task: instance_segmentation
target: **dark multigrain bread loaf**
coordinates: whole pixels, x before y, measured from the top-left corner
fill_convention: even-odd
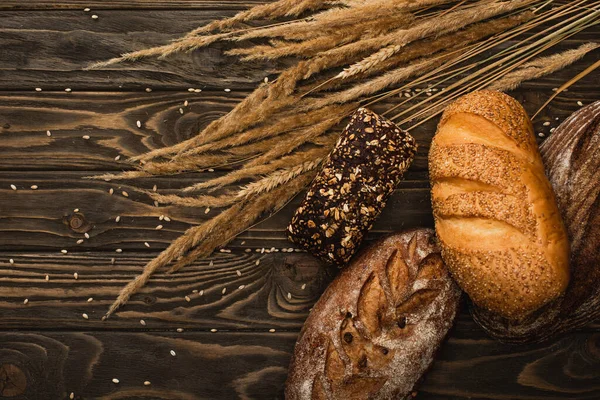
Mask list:
[[[571,280],[564,295],[546,306],[533,315],[519,321],[509,321],[478,308],[473,309],[475,320],[492,336],[506,342],[536,342],[548,339],[558,334],[578,329],[600,318],[600,121],[600,100],[575,113],[561,124],[551,136],[539,148],[546,167],[546,172],[556,194],[557,201],[569,235],[571,254],[570,260]]]
[[[287,230],[289,239],[327,262],[339,265],[347,263],[382,210],[389,196],[412,162],[417,146],[412,136],[384,118],[365,108],[360,108],[354,114],[322,169],[313,182],[305,198],[296,212]]]
[[[449,276],[441,258],[433,230],[420,229],[394,235],[380,241],[362,253],[331,284],[313,308],[299,336],[290,366],[285,392],[287,400],[364,399],[400,399],[410,393],[432,362],[435,354],[454,321],[461,292]]]

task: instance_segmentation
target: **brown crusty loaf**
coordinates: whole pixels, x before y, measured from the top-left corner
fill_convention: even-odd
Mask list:
[[[565,294],[536,313],[520,321],[507,321],[484,310],[474,308],[474,319],[491,335],[505,342],[534,342],[548,339],[558,334],[578,329],[600,318],[600,120],[600,100],[579,110],[562,123],[550,137],[541,145],[540,150],[546,169],[548,177],[555,191],[559,208],[563,216],[570,240],[571,252],[570,264],[571,270],[571,280]]]
[[[353,115],[349,123],[343,131],[336,145],[308,190],[304,200],[296,211],[287,229],[288,239],[309,251],[326,262],[341,266],[346,264],[355,253],[366,234],[383,209],[390,195],[412,162],[417,146],[413,137],[388,120],[365,108],[359,108]]]
[[[433,230],[420,229],[394,235],[380,241],[362,253],[331,284],[313,308],[299,336],[290,366],[285,393],[286,400],[367,399],[399,399],[408,394],[432,362],[434,355],[453,323],[457,309],[461,292],[447,272],[440,255]]]
[[[510,319],[517,319],[526,316],[563,293],[569,281],[568,259],[569,244],[550,184],[547,180],[530,121],[525,111],[517,101],[503,93],[491,91],[479,91],[463,96],[445,110],[431,146],[429,157],[429,168],[432,187],[432,202],[436,230],[442,246],[442,255],[451,273],[462,288],[478,306]]]

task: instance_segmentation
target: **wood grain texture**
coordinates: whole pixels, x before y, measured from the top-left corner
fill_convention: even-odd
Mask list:
[[[165,60],[148,59],[137,63],[126,63],[103,70],[83,71],[90,64],[117,56],[122,53],[166,44],[192,30],[213,20],[234,15],[235,11],[219,10],[183,10],[179,11],[143,10],[102,10],[95,13],[99,18],[95,20],[91,18],[92,13],[80,11],[68,11],[46,12],[42,11],[12,12],[0,10],[0,61],[0,90],[33,88],[40,87],[45,90],[63,90],[68,87],[76,91],[88,88],[110,90],[142,90],[148,86],[154,89],[219,88],[254,88],[265,76],[275,72],[277,63],[269,62],[240,63],[237,58],[223,55],[223,51],[232,46],[226,43],[218,43],[208,48],[198,49],[192,53],[176,54]]]
[[[221,91],[204,91],[200,93],[190,93],[186,91],[175,92],[40,92],[0,92],[0,170],[58,170],[115,171],[132,168],[126,163],[126,158],[157,148],[175,144],[196,134],[213,120],[225,114],[247,95],[248,91],[236,91],[228,93]],[[598,97],[598,89],[592,75],[556,98],[553,102],[535,122],[536,132],[542,132],[546,135],[568,116],[579,108],[578,101],[588,104]],[[523,103],[529,113],[535,112],[543,100],[552,93],[552,88],[561,84],[555,79],[540,83],[527,83],[522,90],[512,94]],[[407,178],[414,179],[414,172],[425,172],[427,168],[427,151],[438,120],[432,120],[412,132],[419,145],[419,150]],[[377,112],[383,112],[394,104],[394,98],[371,107]],[[82,135],[89,135],[91,140],[83,140]],[[52,137],[46,136],[46,130],[51,130]],[[142,129],[136,126],[138,119],[142,124]],[[114,158],[119,155],[122,159],[117,163]],[[189,106],[183,106],[187,99]]]
[[[47,10],[60,10],[73,9],[82,10],[85,8],[90,8],[94,10],[107,9],[121,9],[125,10],[138,9],[178,9],[182,8],[187,9],[211,9],[218,8],[219,10],[240,9],[244,9],[249,8],[255,5],[270,2],[261,0],[62,0],[58,1],[54,0],[35,0],[24,2],[20,0],[4,0],[0,5],[0,10],[21,10],[25,9],[32,10],[38,9]]]
[[[270,252],[263,253],[238,251],[231,254],[217,253],[209,259],[199,261],[176,274],[156,273],[149,285],[133,298],[123,310],[106,321],[100,319],[124,285],[140,273],[143,267],[156,253],[132,253],[112,254],[103,252],[69,254],[43,253],[18,254],[2,253],[0,257],[0,312],[3,328],[33,329],[138,330],[173,330],[177,328],[208,330],[213,328],[267,330],[273,328],[299,331],[310,309],[337,271],[332,268],[327,268],[310,255],[304,253]],[[14,259],[14,266],[8,263],[9,258]],[[144,327],[140,323],[141,318],[147,323]],[[88,321],[82,317],[84,313],[88,315]]]
[[[284,382],[296,332],[220,332],[144,333],[122,332],[60,332],[0,332],[0,359],[3,365],[12,365],[24,375],[23,399],[66,399],[72,391],[77,399],[234,399],[282,399]],[[418,389],[418,399],[592,399],[600,397],[600,334],[578,334],[545,346],[509,347],[487,339],[471,340],[449,339],[440,352],[437,360]],[[152,383],[144,387],[145,381]]]
[[[120,288],[142,270],[142,266],[189,226],[207,218],[203,210],[152,206],[149,199],[135,191],[132,185],[148,188],[155,184],[166,193],[222,172],[189,174],[124,183],[83,180],[87,174],[128,169],[128,164],[115,160],[182,141],[228,111],[263,79],[281,66],[273,63],[242,64],[222,55],[224,44],[159,61],[126,64],[102,71],[81,71],[86,65],[124,52],[163,44],[215,18],[224,18],[262,1],[173,0],[5,0],[0,3],[0,291],[0,397],[22,400],[67,399],[72,391],[77,399],[160,399],[281,398],[288,362],[299,330],[311,307],[335,273],[304,253],[256,253],[255,248],[290,248],[282,233],[298,201],[239,237],[228,247],[233,253],[217,253],[209,260],[199,261],[174,275],[159,273],[125,308],[103,324],[99,319]],[[600,399],[600,321],[548,344],[531,346],[505,346],[488,339],[463,308],[450,337],[418,392],[421,399]],[[368,239],[393,230],[432,224],[425,158],[436,120],[414,131],[421,148],[417,159]],[[577,101],[587,104],[600,96],[597,74],[592,74],[559,96],[535,122],[536,132],[546,133],[579,107]],[[564,71],[526,85],[513,94],[531,114],[562,83],[599,58],[596,52]],[[598,26],[560,45],[557,49],[573,48],[585,41],[598,40]],[[70,227],[76,207],[84,228]],[[75,245],[89,227],[90,239]],[[375,109],[380,112],[396,101],[392,99]],[[171,223],[157,220],[161,214],[171,216]],[[202,88],[202,93],[189,94],[188,87]],[[183,115],[178,112],[186,99],[190,102]],[[129,199],[118,194],[126,189]]]
[[[299,331],[311,308],[337,273],[337,268],[326,266],[308,253],[271,252],[268,248],[264,253],[237,250],[230,253],[216,253],[208,259],[198,261],[175,274],[157,273],[140,293],[134,296],[124,309],[106,321],[99,320],[124,284],[130,281],[156,253],[127,252],[119,254],[103,252],[57,253],[0,252],[0,311],[3,329],[149,330],[174,330],[178,328],[201,330],[217,329],[240,330],[264,330],[272,328]],[[473,321],[465,306],[453,332],[454,337],[465,339],[486,338],[485,333]],[[589,333],[600,328],[600,321],[583,329]],[[83,312],[89,316],[87,320],[82,317]],[[140,324],[141,318],[146,322],[145,326]]]
[[[214,216],[220,210],[212,208],[207,215],[204,208],[194,208],[175,206],[155,207],[148,196],[136,191],[134,187],[123,183],[81,179],[90,172],[64,172],[0,172],[0,250],[11,250],[78,251],[96,249],[114,252],[118,247],[126,251],[145,248],[144,242],[148,242],[153,249],[162,249],[193,224],[198,224]],[[427,181],[405,181],[393,194],[386,208],[369,235],[371,239],[392,231],[421,226],[433,227]],[[300,194],[281,211],[252,228],[233,243],[233,247],[239,247],[242,240],[248,242],[242,247],[291,247],[285,236],[285,230],[295,209],[302,199]],[[216,173],[205,173],[177,179],[171,178],[136,180],[136,186],[149,189],[156,184],[160,193],[173,193],[175,188],[203,180],[209,175],[216,176]],[[83,238],[83,234],[72,218],[80,219],[83,225],[89,225],[90,239],[77,246],[76,241]],[[158,220],[162,214],[171,218],[170,222]],[[38,190],[31,190],[30,185],[38,185]],[[18,190],[12,190],[10,184],[15,184]],[[109,188],[114,188],[114,195],[109,194]],[[163,225],[162,229],[156,230],[157,225]],[[120,222],[114,221],[120,215]],[[128,197],[121,195],[124,190]]]
[[[254,88],[264,77],[277,71],[283,64],[272,62],[240,62],[237,58],[223,55],[223,50],[230,48],[230,44],[220,43],[190,53],[174,55],[165,60],[148,59],[135,63],[127,63],[112,66],[106,70],[86,71],[81,70],[93,62],[109,59],[123,53],[165,44],[214,19],[233,15],[235,11],[216,8],[205,10],[102,10],[97,12],[98,20],[92,20],[90,14],[82,11],[0,11],[0,45],[3,49],[0,55],[0,90],[32,90],[37,87],[47,90],[62,90],[67,87],[77,90],[101,89],[106,90],[142,90],[146,87],[157,89],[185,89],[189,87],[246,89]],[[596,26],[578,35],[576,40],[567,40],[554,47],[552,52],[576,47],[583,42],[596,40],[600,32],[600,27]],[[600,57],[591,53],[587,58],[575,64],[571,70],[581,70],[583,65],[589,65],[591,59]],[[574,76],[565,70],[563,75],[557,75],[559,82],[564,82],[564,76]],[[509,46],[515,42],[506,42],[505,46]],[[550,81],[545,80],[546,88]]]
[[[247,95],[249,91],[204,91],[200,93],[190,93],[186,90],[178,92],[49,92],[8,92],[0,93],[0,170],[80,170],[117,171],[131,168],[126,159],[153,149],[172,145],[195,135],[215,119],[225,114]],[[412,167],[412,172],[425,172],[427,167],[426,149],[435,129],[436,122],[432,121],[413,133],[421,148]],[[393,101],[375,105],[372,109],[382,112],[392,106]],[[119,155],[122,159],[117,163],[114,158]],[[83,140],[83,135],[91,136],[89,140]],[[137,128],[137,121],[141,121],[142,127]],[[49,129],[52,136],[45,135]],[[188,107],[183,105],[188,100]]]

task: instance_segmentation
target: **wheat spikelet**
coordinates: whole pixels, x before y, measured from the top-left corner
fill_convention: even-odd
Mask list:
[[[230,121],[235,121],[236,117],[250,110],[259,106],[263,100],[267,98],[269,92],[267,85],[261,85],[256,89],[233,109],[229,113],[218,119],[212,122],[205,128],[195,136],[189,139],[172,146],[167,147],[154,150],[130,159],[132,161],[148,161],[155,158],[163,157],[182,152],[189,149],[220,137],[231,128],[227,126]]]
[[[311,31],[315,37],[310,38],[300,41],[271,41],[271,45],[258,45],[248,48],[238,48],[227,51],[226,54],[233,56],[241,56],[243,61],[262,60],[274,60],[295,55],[307,58],[315,55],[319,53],[357,40],[361,38],[373,38],[391,30],[399,28],[406,25],[411,19],[406,14],[393,14],[374,21],[370,20],[351,26],[344,26],[332,31],[330,35],[317,34],[313,31]]]
[[[366,77],[382,72],[401,64],[407,63],[420,57],[429,56],[433,56],[441,50],[460,48],[477,41],[481,39],[514,27],[533,18],[534,14],[529,11],[525,11],[516,15],[474,24],[460,31],[427,39],[417,41],[406,46],[403,51],[398,53],[386,60],[361,73],[348,78],[344,80],[331,79],[326,81],[326,84],[320,84],[308,85],[306,89],[308,93],[312,92],[319,85],[318,90],[326,90],[339,87],[345,82],[363,79]],[[340,96],[339,92],[317,100],[313,103],[305,103],[301,109],[303,111],[321,107],[325,104],[331,104],[335,102],[334,100]],[[328,101],[324,99],[330,98]]]
[[[156,162],[154,161],[148,162],[144,164],[144,172],[151,175],[166,175],[186,172],[189,171],[197,171],[204,168],[216,167],[230,164],[239,160],[238,156],[223,154],[202,154],[204,155],[193,157],[183,157],[175,161]]]
[[[209,196],[205,195],[192,197],[184,197],[176,195],[164,195],[154,192],[146,191],[147,195],[160,204],[172,204],[189,207],[210,207],[219,208],[229,206],[240,199],[234,194],[227,194],[216,197],[217,196]]]
[[[234,155],[238,157],[243,156],[251,156],[247,158],[254,158],[255,155],[264,153],[270,149],[279,142],[282,141],[288,140],[294,136],[295,134],[294,130],[281,136],[263,140],[258,142],[247,144],[243,146],[226,149],[225,152]],[[337,136],[333,133],[330,134],[326,134],[316,137],[308,142],[320,146],[329,146],[332,142],[331,136]]]
[[[178,52],[191,51],[234,36],[236,32],[227,32],[228,28],[233,28],[237,23],[245,22],[264,17],[275,18],[286,16],[296,16],[306,11],[319,9],[326,3],[322,0],[304,0],[299,2],[294,0],[280,0],[278,2],[256,6],[246,11],[242,12],[231,18],[218,21],[214,21],[202,27],[196,29],[187,34],[182,38],[169,44],[132,52],[122,54],[122,55],[105,61],[94,63],[86,68],[86,70],[98,69],[123,62],[129,62],[149,57],[165,58],[170,55]],[[225,32],[203,36],[197,36],[200,34],[204,34],[219,30]]]
[[[506,75],[489,86],[489,89],[503,91],[509,91],[518,87],[523,81],[535,79],[547,75],[564,68],[580,59],[588,53],[600,47],[599,43],[586,43],[575,49],[568,50],[560,53],[545,57],[541,57],[523,65],[518,69]]]
[[[200,225],[191,227],[182,235],[176,239],[162,252],[155,258],[145,265],[143,272],[127,285],[123,288],[115,301],[109,309],[105,317],[108,317],[122,305],[126,303],[132,295],[145,285],[153,273],[160,269],[179,257],[183,256],[188,250],[196,245],[207,237],[215,229],[219,226],[229,225],[228,222],[234,221],[238,221],[238,215],[243,208],[243,203],[240,202]]]
[[[346,9],[334,8],[315,15],[308,20],[300,20],[287,24],[274,26],[251,30],[233,38],[233,40],[240,41],[261,38],[275,38],[279,37],[291,40],[303,40],[321,36],[324,33],[329,34],[334,33],[340,28],[346,28],[349,26],[357,26],[369,21],[376,21],[387,17],[391,12],[404,15],[410,21],[412,21],[412,17],[402,10],[393,6],[394,0],[382,0],[378,2],[368,2],[360,6]]]
[[[303,144],[323,134],[328,130],[336,125],[353,109],[357,108],[358,104],[346,105],[349,111],[345,113],[341,113],[312,126],[307,128],[298,130],[295,135],[288,140],[279,142],[271,149],[265,153],[255,158],[244,164],[245,168],[256,166],[268,162],[273,159],[278,158],[291,152]]]
[[[182,154],[183,157],[221,149],[243,145],[250,142],[268,138],[274,136],[278,136],[301,127],[312,125],[321,121],[328,116],[337,114],[348,111],[337,106],[329,106],[303,114],[300,114],[293,109],[283,114],[274,121],[258,127],[246,130],[239,134],[234,136],[230,136],[222,140],[193,148]]]
[[[94,63],[85,68],[85,70],[91,70],[103,68],[123,62],[132,62],[143,58],[154,57],[161,59],[165,58],[170,55],[179,52],[189,51],[210,45],[214,43],[232,36],[232,33],[222,33],[209,36],[185,38],[169,44],[141,50],[125,53],[117,57],[104,61]]]
[[[242,188],[235,196],[239,198],[247,198],[260,193],[268,192],[276,187],[288,182],[299,175],[317,168],[323,160],[322,158],[316,158],[316,159],[305,162],[297,166],[276,171],[258,181],[249,184]]]
[[[184,192],[191,192],[211,188],[219,188],[236,182],[241,180],[271,173],[281,168],[286,168],[292,165],[296,165],[306,161],[324,157],[328,154],[331,148],[323,147],[318,147],[304,151],[298,151],[291,155],[274,160],[266,164],[259,165],[252,167],[247,167],[232,171],[225,175],[210,180],[205,182],[200,182],[181,190]]]
[[[317,10],[334,2],[319,0],[280,0],[275,2],[255,6],[247,10],[241,12],[230,18],[214,21],[202,27],[196,29],[188,33],[186,37],[209,33],[215,31],[224,31],[233,28],[240,23],[248,22],[259,19],[265,18],[274,19],[284,17],[295,17],[307,11]]]
[[[225,243],[236,235],[245,230],[255,222],[264,212],[280,208],[298,193],[312,180],[313,176],[307,173],[295,178],[285,186],[279,187],[270,192],[257,196],[246,202],[239,202],[210,220],[200,225],[190,228],[181,236],[172,242],[170,246],[145,266],[143,272],[127,285],[122,290],[115,301],[110,307],[105,317],[107,318],[128,301],[130,297],[146,284],[153,273],[180,257],[184,256],[186,252],[201,243],[203,243],[176,263],[170,271],[173,272],[202,256],[210,254],[216,247]]]
[[[330,104],[337,103],[343,104],[357,99],[363,96],[378,92],[388,87],[399,83],[419,73],[430,71],[444,62],[444,57],[439,57],[421,60],[412,63],[408,66],[398,68],[376,78],[355,86],[346,90],[315,101],[310,104],[310,108],[319,108],[324,107]]]
[[[174,272],[178,270],[199,258],[209,255],[216,247],[227,243],[237,235],[252,226],[263,213],[269,211],[277,211],[284,206],[309,184],[317,173],[313,170],[304,173],[289,181],[284,185],[277,187],[271,191],[263,194],[252,197],[252,201],[245,202],[245,207],[235,215],[235,219],[225,220],[220,230],[215,229],[210,236],[183,258],[175,263],[169,272]]]
[[[84,177],[84,179],[95,179],[108,181],[113,180],[132,179],[153,176],[149,173],[144,171],[125,171],[117,174],[111,173]]]
[[[289,24],[273,26],[252,30],[230,39],[240,41],[261,38],[271,38],[280,37],[291,40],[304,40],[336,33],[341,28],[353,27],[357,28],[365,22],[378,22],[382,23],[392,14],[406,18],[405,25],[415,19],[408,12],[424,7],[446,3],[454,0],[431,0],[409,1],[388,0],[364,1],[349,8],[334,8],[315,14],[310,19],[300,20]]]
[[[298,102],[298,97],[292,95],[298,81],[302,78],[306,66],[300,62],[299,64],[282,72],[276,82],[270,85],[262,85],[253,92],[227,114],[211,124],[200,134],[179,144],[163,149],[156,150],[149,153],[144,157],[139,157],[135,159],[146,160],[170,154],[178,154],[172,159],[176,161],[178,156],[184,155],[187,150],[209,142],[225,138],[264,121],[273,114],[288,106]]]
[[[384,48],[359,62],[354,64],[337,75],[336,79],[344,79],[364,72],[376,65],[386,60],[398,52],[409,43],[429,36],[435,34],[443,34],[452,32],[473,23],[510,11],[523,7],[532,3],[532,0],[512,0],[514,1],[499,3],[485,3],[481,5],[464,10],[460,10],[449,13],[441,17],[427,20],[413,27],[406,29],[395,36],[392,41],[393,45]]]

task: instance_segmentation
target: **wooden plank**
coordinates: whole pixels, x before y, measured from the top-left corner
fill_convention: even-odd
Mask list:
[[[150,93],[142,92],[44,92],[38,93],[8,92],[0,94],[0,170],[87,170],[110,171],[130,169],[125,158],[143,153],[149,150],[174,144],[196,134],[213,120],[226,113],[247,95],[248,91],[205,91],[201,93],[155,91]],[[586,104],[597,99],[600,88],[594,76],[590,75],[568,91],[559,95],[535,122],[535,130],[546,134],[580,106],[576,102],[581,101]],[[525,84],[523,90],[513,94],[522,102],[530,113],[535,112],[539,106],[552,92],[552,88],[561,85],[559,76]],[[438,120],[432,120],[412,132],[421,147],[411,171],[425,171],[427,150]],[[373,106],[374,111],[382,112],[389,109],[397,102],[395,98]],[[82,135],[89,135],[91,140],[83,140]],[[138,119],[143,125],[141,129],[136,126]],[[46,130],[51,130],[52,137],[46,136]],[[114,158],[119,155],[122,159],[117,163]],[[560,75],[565,79],[570,70]],[[189,107],[182,105],[187,99]],[[542,126],[546,122],[551,122],[550,126]]]
[[[277,64],[273,62],[257,62],[241,63],[235,58],[222,54],[232,45],[220,43],[188,54],[176,54],[163,61],[150,59],[140,62],[113,66],[105,70],[82,71],[92,63],[115,57],[122,53],[166,44],[190,31],[211,21],[234,15],[234,11],[218,10],[140,10],[136,11],[110,10],[97,12],[98,20],[91,19],[91,15],[82,11],[63,11],[50,13],[42,11],[0,12],[0,62],[0,90],[32,90],[37,87],[47,90],[63,90],[68,87],[74,90],[92,89],[115,90],[124,89],[133,90],[175,88],[253,88],[267,75],[273,73]]]
[[[154,275],[147,286],[134,296],[126,306],[108,320],[100,320],[122,287],[135,277],[156,253],[134,253],[112,254],[92,252],[74,254],[38,253],[0,253],[0,325],[2,329],[37,330],[84,330],[173,331],[178,328],[189,330],[276,330],[299,331],[309,311],[339,270],[326,266],[307,253],[271,252],[268,248],[265,253],[236,251],[232,253],[217,253],[209,259],[198,261],[175,274],[159,272]],[[486,339],[486,334],[476,326],[465,305],[457,321],[452,336],[457,339]],[[586,328],[586,332],[600,331],[600,320]],[[12,257],[14,264],[8,262]]]
[[[156,148],[172,145],[195,135],[212,121],[230,110],[250,92],[244,91],[237,92],[209,91],[199,93],[163,92],[123,92],[35,93],[11,92],[0,94],[0,170],[83,170],[116,171],[132,168],[125,159]],[[435,120],[413,133],[422,149],[427,149],[435,128]],[[426,168],[426,152],[421,150],[412,169],[423,172]],[[374,110],[382,112],[396,104],[392,101],[375,105]],[[121,156],[120,162],[114,161],[117,155]],[[91,136],[89,140],[84,140],[83,135]],[[141,122],[142,128],[137,128],[137,121]],[[45,135],[49,129],[52,136]]]
[[[3,50],[0,54],[0,90],[32,90],[37,87],[47,90],[63,90],[68,87],[77,90],[101,89],[106,90],[142,90],[146,87],[168,89],[184,89],[189,87],[208,88],[252,88],[266,76],[275,72],[281,64],[273,62],[241,62],[236,57],[223,56],[223,50],[230,48],[230,44],[219,43],[187,54],[179,54],[162,61],[154,59],[114,66],[101,71],[81,71],[91,63],[108,59],[123,53],[164,44],[214,19],[233,15],[234,11],[219,9],[211,10],[104,10],[98,13],[100,19],[92,20],[89,13],[81,11],[56,11],[51,13],[38,11],[0,11],[0,45]],[[583,42],[595,40],[600,32],[600,27],[595,26],[579,34],[575,40],[568,40],[556,46],[552,51],[557,51],[575,47]],[[588,65],[597,55],[591,54],[587,60],[579,63]]]
[[[178,328],[207,330],[212,329],[282,329],[299,331],[310,309],[338,270],[327,268],[307,253],[268,252],[263,254],[239,251],[231,254],[216,254],[208,260],[201,260],[175,274],[160,272],[154,275],[148,286],[132,298],[125,308],[105,322],[100,320],[122,287],[140,273],[144,265],[157,254],[131,253],[116,254],[98,253],[69,254],[63,255],[42,253],[2,254],[0,265],[0,321],[3,328],[25,329],[142,330],[174,330]],[[14,259],[14,264],[9,264],[8,258]],[[84,312],[90,319],[83,319]],[[142,327],[141,318],[147,323]]]
[[[54,0],[33,0],[25,2],[18,0],[4,0],[0,5],[0,10],[34,10],[38,9],[47,10],[66,10],[71,9],[82,10],[90,7],[93,11],[97,10],[116,9],[124,10],[139,9],[212,9],[216,8],[224,10],[234,10],[245,9],[259,4],[268,3],[268,0],[62,0],[58,1]]]
[[[0,96],[0,169],[77,170],[119,170],[132,168],[125,162],[127,157],[143,153],[151,149],[171,145],[195,135],[213,120],[226,113],[249,92],[203,92],[198,94],[186,92],[140,92],[34,93],[7,93]],[[82,139],[83,134],[92,138],[88,142]],[[118,155],[122,157],[121,163],[113,159]],[[137,127],[138,119],[143,125],[141,129]],[[184,107],[184,101],[188,101],[190,106]],[[45,135],[49,129],[52,136]],[[178,111],[185,108],[183,115]]]
[[[0,250],[10,250],[79,251],[97,249],[113,252],[118,248],[126,250],[145,249],[144,242],[148,242],[154,249],[162,249],[189,227],[213,217],[220,210],[212,209],[207,215],[204,208],[195,208],[175,206],[154,207],[147,195],[136,191],[133,186],[116,182],[92,181],[82,178],[89,174],[84,172],[0,172],[0,179],[0,240]],[[413,227],[433,225],[427,181],[405,181],[391,198],[381,217],[371,232],[371,237],[377,237],[385,233]],[[248,242],[243,247],[290,247],[284,232],[295,209],[302,199],[299,195],[282,210],[239,237],[232,247],[238,247],[241,240]],[[174,193],[174,188],[204,180],[212,173],[190,174],[195,178],[170,178],[137,180],[136,185],[150,189],[155,183],[162,193]],[[83,231],[88,227],[90,239],[77,246],[76,241],[83,238]],[[158,220],[162,214],[171,218],[170,222]],[[38,185],[38,190],[31,190],[30,185]],[[122,191],[127,192],[128,198],[121,195]],[[114,188],[114,194],[110,195],[109,188]],[[12,183],[19,189],[11,190]],[[164,229],[155,229],[160,224]],[[120,222],[114,221],[120,215]]]
[[[29,399],[63,399],[73,392],[76,399],[196,399],[237,398],[282,399],[288,364],[297,334],[292,332],[258,333],[184,332],[180,333],[82,332],[2,332],[0,336],[0,371],[10,370],[12,380],[2,387]],[[600,397],[600,355],[597,350],[600,339],[599,333],[590,335],[575,334],[549,345],[509,347],[487,339],[449,339],[443,346],[436,361],[417,390],[419,399],[591,399]],[[144,385],[145,380],[152,383],[148,386]]]

